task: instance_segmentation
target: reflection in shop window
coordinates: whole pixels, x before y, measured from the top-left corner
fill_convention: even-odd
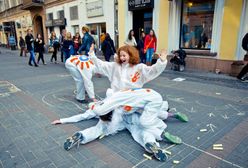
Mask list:
[[[198,49],[210,49],[211,47],[212,32],[213,22],[214,12],[215,0],[183,0],[182,7],[181,31],[180,46],[181,48]]]

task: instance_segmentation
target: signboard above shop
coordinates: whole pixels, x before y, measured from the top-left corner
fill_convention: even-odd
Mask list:
[[[87,3],[86,4],[87,17],[89,18],[92,17],[102,16],[104,15],[103,10],[103,2],[102,0],[98,0],[98,1]]]
[[[150,9],[154,8],[154,0],[128,0],[128,10],[131,11],[145,9]]]

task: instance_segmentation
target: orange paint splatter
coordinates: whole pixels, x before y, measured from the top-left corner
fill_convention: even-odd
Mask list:
[[[87,69],[89,69],[89,63],[87,61],[86,64]]]
[[[70,62],[72,62],[78,59],[79,58],[75,57],[71,59]]]
[[[77,66],[80,62],[79,59],[76,63]]]
[[[81,68],[82,71],[84,67],[84,62],[81,62],[80,68]]]
[[[134,84],[135,81],[136,83],[137,81],[140,77],[140,73],[138,72],[136,72],[132,78],[131,80]]]
[[[123,106],[124,110],[128,112],[132,110],[132,107],[130,106],[124,106],[124,108]]]

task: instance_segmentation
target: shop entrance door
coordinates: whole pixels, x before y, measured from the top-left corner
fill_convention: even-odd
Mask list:
[[[139,10],[133,11],[133,28],[135,35],[136,41],[138,42],[141,32],[144,31],[147,35],[149,32],[151,28],[152,30],[152,13],[153,15],[152,9],[148,9],[144,10]]]

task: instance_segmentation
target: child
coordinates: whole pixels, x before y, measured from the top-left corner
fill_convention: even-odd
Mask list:
[[[92,75],[95,69],[95,67],[92,62],[87,56],[83,55],[75,55],[77,56],[72,56],[66,60],[65,66],[69,71],[76,83],[76,87],[77,93],[76,97],[77,101],[81,103],[85,103],[87,102],[85,99],[85,89],[88,95],[91,100],[96,101],[94,92],[94,88],[92,80]]]
[[[120,47],[117,53],[116,59],[116,62],[106,62],[102,61],[95,56],[94,49],[94,45],[92,45],[89,54],[89,56],[99,71],[99,73],[100,73],[108,77],[108,78],[111,83],[111,88],[114,92],[125,89],[134,88],[139,88],[143,87],[144,84],[152,80],[161,74],[164,70],[166,66],[167,62],[167,54],[165,50],[162,50],[160,57],[160,59],[158,59],[157,63],[152,66],[148,66],[144,64],[140,63],[139,65],[139,54],[137,49],[131,46],[126,46]]]

